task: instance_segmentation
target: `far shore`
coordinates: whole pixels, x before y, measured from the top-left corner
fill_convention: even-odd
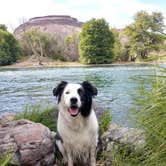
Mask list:
[[[25,61],[23,62],[15,63],[11,65],[4,66],[0,66],[0,69],[11,69],[28,68],[47,68],[51,67],[49,68],[58,67],[88,67],[93,66],[91,67],[100,66],[108,66],[125,65],[151,65],[162,64],[166,64],[166,61],[162,62],[158,61],[148,62],[118,62],[110,64],[82,64],[78,62],[65,62],[61,61],[49,62],[42,62],[42,65],[39,65],[38,62],[32,62],[34,63],[30,62],[32,63]]]

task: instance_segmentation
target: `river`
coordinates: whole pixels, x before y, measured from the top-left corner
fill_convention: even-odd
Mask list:
[[[95,99],[98,104],[106,109],[111,111],[113,121],[121,125],[126,126],[132,126],[133,123],[129,117],[129,109],[133,107],[132,96],[133,93],[136,92],[138,85],[132,78],[139,76],[148,75],[154,73],[154,67],[149,65],[147,66],[140,66],[136,65],[132,66],[128,65],[113,65],[115,66],[99,67],[68,67],[46,68],[22,69],[0,69],[0,114],[5,113],[9,113],[18,112],[24,110],[27,105],[34,105],[39,104],[43,106],[43,107],[48,106],[56,105],[56,100],[54,96],[53,98],[52,91],[53,89],[60,81],[65,80],[69,82],[73,82],[80,83],[85,80],[88,80],[94,84],[98,89],[98,95]]]

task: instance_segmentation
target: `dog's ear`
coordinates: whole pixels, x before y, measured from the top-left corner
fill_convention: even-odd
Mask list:
[[[53,95],[57,97],[60,96],[61,96],[62,93],[64,89],[67,84],[67,82],[66,81],[62,81],[61,83],[57,85],[57,87],[53,89]]]
[[[93,96],[97,96],[98,90],[97,92],[97,88],[93,86],[90,82],[86,81],[85,80],[82,84],[83,88],[87,91]]]

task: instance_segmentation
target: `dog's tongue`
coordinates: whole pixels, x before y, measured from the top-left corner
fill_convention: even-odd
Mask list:
[[[72,116],[76,116],[78,113],[78,108],[69,108],[69,112]]]

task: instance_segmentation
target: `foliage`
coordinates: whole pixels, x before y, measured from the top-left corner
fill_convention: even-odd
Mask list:
[[[96,64],[111,63],[113,60],[113,52],[112,52],[114,40],[112,32],[109,29],[108,23],[103,19],[92,19],[83,24],[82,31],[80,34],[79,51],[80,57],[80,61],[83,63],[92,64]]]
[[[66,51],[65,55],[66,53],[65,59],[68,60],[76,61],[78,58],[78,43],[79,39],[78,34],[72,33],[74,34],[69,35],[71,36],[66,37],[65,42],[65,53]]]
[[[0,65],[7,65],[11,64],[17,60],[20,54],[20,48],[17,41],[12,34],[8,32],[5,29],[5,31],[0,29]]]
[[[130,148],[133,148],[128,145],[123,145],[125,146],[117,147],[113,147],[112,151],[110,153],[112,154],[106,154],[112,156],[112,166],[142,166],[141,164],[144,159],[145,161],[145,157],[146,156],[142,155],[144,150],[142,149],[140,149],[134,150]]]
[[[129,53],[131,57],[130,59],[133,61],[139,56],[140,57],[143,59],[147,58],[147,56],[149,52],[154,50],[158,50],[160,46],[164,41],[163,39],[164,39],[163,33],[165,25],[164,24],[164,18],[160,12],[153,12],[152,14],[148,14],[148,13],[144,11],[141,11],[136,13],[135,18],[134,17],[135,22],[126,27],[126,34],[128,35],[129,39],[129,43],[130,49]]]
[[[145,151],[146,151],[146,160],[142,162],[145,165],[158,165],[162,166],[166,165],[166,129],[165,131],[166,121],[165,119],[166,115],[166,69],[160,69],[160,71],[157,71],[155,75],[147,81],[152,83],[150,88],[143,84],[140,88],[140,97],[137,101],[136,99],[137,105],[141,105],[141,111],[137,111],[136,118],[139,125],[140,126],[144,128],[147,134],[147,143]],[[143,83],[146,81],[142,81]]]
[[[7,28],[5,24],[0,24],[0,30],[7,31]]]
[[[34,122],[41,123],[49,128],[53,131],[56,131],[56,121],[58,113],[58,112],[57,108],[48,108],[42,109],[42,107],[38,105],[34,106],[27,106],[23,112],[16,113],[15,120],[22,119],[26,119],[30,120]],[[110,111],[105,111],[101,118],[99,120],[99,129],[100,134],[101,134],[107,130],[110,124],[111,120],[111,118]]]
[[[115,61],[119,61],[123,60],[123,55],[122,57],[123,53],[123,47],[120,41],[120,32],[118,32],[118,30],[114,28],[112,28],[111,31],[113,34],[114,38],[114,42],[113,49],[114,59]]]
[[[101,118],[100,120],[99,118],[99,134],[102,135],[109,127],[111,122],[111,118],[110,111],[105,111],[102,117]]]
[[[16,113],[15,120],[22,119],[27,119],[37,123],[40,123],[48,127],[50,130],[55,131],[56,131],[56,122],[57,112],[57,108],[48,108],[42,109],[41,106],[27,106],[24,111],[17,114]]]
[[[36,29],[32,29],[30,30],[25,32],[20,42],[23,50],[23,52],[25,55],[29,54],[33,54],[37,56],[40,63],[42,57],[49,57],[55,59],[63,59],[62,56],[62,51],[60,47],[58,45],[57,41],[52,37],[48,34],[40,31]]]
[[[137,94],[134,98],[135,104],[134,112],[136,112],[135,116],[135,120],[140,128],[144,129],[146,133],[146,143],[144,148],[139,151],[132,153],[130,152],[129,147],[125,147],[120,150],[114,149],[112,155],[112,165],[115,166],[154,166],[166,166],[166,129],[165,131],[166,121],[165,119],[166,117],[166,69],[161,69],[159,72],[158,68],[154,76],[150,76],[147,80],[144,77],[136,79],[140,84],[139,91],[139,95]]]
[[[10,161],[12,158],[12,154],[8,153],[10,154],[5,154],[0,160],[0,166],[8,166]]]

